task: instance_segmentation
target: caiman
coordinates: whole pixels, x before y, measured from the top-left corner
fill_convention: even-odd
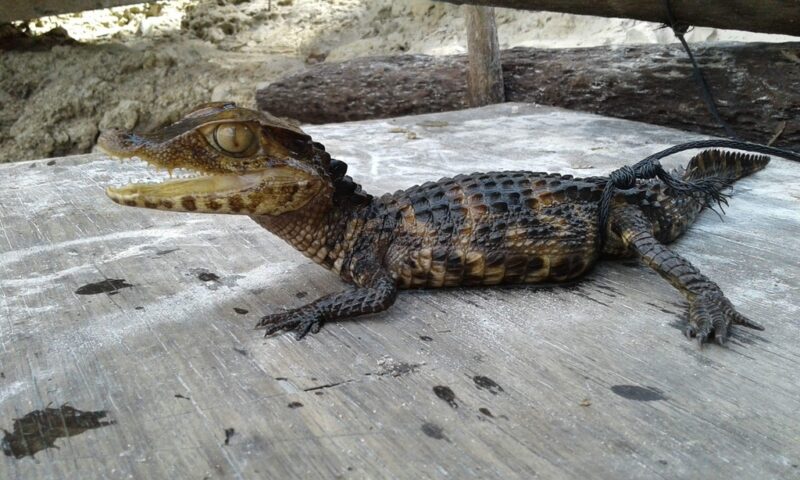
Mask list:
[[[568,175],[522,171],[504,171],[458,175],[377,197],[368,194],[347,174],[347,164],[331,157],[322,146],[293,124],[263,112],[238,107],[230,103],[203,104],[177,122],[151,134],[106,130],[99,139],[100,148],[114,157],[137,157],[160,169],[185,171],[192,177],[106,188],[107,195],[118,204],[168,211],[246,215],[320,265],[338,274],[351,288],[322,297],[299,308],[264,316],[255,327],[266,329],[266,336],[293,330],[299,340],[309,332],[317,333],[325,322],[383,311],[392,305],[400,289],[565,282],[581,277],[601,258],[637,256],[679,290],[688,300],[687,336],[724,345],[732,324],[760,330],[764,327],[740,314],[718,286],[684,258],[664,246],[682,235],[713,198],[701,190],[675,190],[659,179],[639,180],[612,195],[606,223],[597,222],[604,185],[603,177],[578,179]],[[770,157],[708,149],[694,157],[678,176],[687,183],[709,182],[724,186],[765,167]]]

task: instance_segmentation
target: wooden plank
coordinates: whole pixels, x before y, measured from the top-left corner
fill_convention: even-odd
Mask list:
[[[0,478],[501,478],[796,478],[800,459],[800,399],[799,290],[800,259],[787,253],[800,251],[800,166],[777,159],[764,171],[739,183],[724,222],[708,212],[675,247],[719,283],[742,312],[768,325],[765,332],[737,331],[730,347],[699,349],[675,328],[684,308],[681,296],[655,274],[629,262],[604,262],[578,286],[551,289],[499,288],[404,292],[390,311],[361,320],[334,324],[300,343],[287,336],[265,340],[252,327],[258,317],[341,288],[340,281],[243,217],[164,213],[120,207],[104,198],[104,184],[149,176],[142,166],[91,155],[0,166],[0,427],[12,431],[12,419],[64,402],[84,411],[107,411],[113,425],[58,439],[34,458],[0,455]],[[663,128],[531,105],[505,104],[460,112],[307,128],[372,192],[390,191],[451,173],[488,169],[533,169],[595,176],[674,143],[699,137]],[[108,278],[129,283],[115,294],[77,295],[79,287]],[[452,389],[455,407],[435,394],[434,386]],[[225,429],[236,430],[225,445]]]
[[[675,19],[681,24],[688,25],[791,35],[795,36],[800,35],[800,9],[796,0],[670,0]],[[659,23],[669,23],[664,0],[644,2],[636,0],[440,0],[448,3],[558,12],[606,17],[628,18]]]
[[[470,106],[477,107],[505,101],[502,66],[500,60],[500,53],[494,11],[492,7],[466,6],[464,10],[467,27],[468,53],[467,88]]]

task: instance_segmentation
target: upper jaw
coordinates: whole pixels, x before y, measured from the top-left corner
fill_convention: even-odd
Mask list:
[[[207,174],[220,174],[233,173],[220,167],[218,159],[213,156],[211,150],[199,160],[187,156],[187,152],[195,151],[196,143],[187,138],[176,138],[163,142],[159,142],[145,135],[119,130],[109,130],[101,133],[97,142],[99,150],[113,157],[123,159],[136,157],[159,169],[163,169],[171,172],[176,169],[182,168],[200,175]]]
[[[111,156],[119,158],[129,158],[135,156],[146,142],[143,138],[135,134],[115,129],[103,131],[98,138],[97,143],[97,147],[103,152]]]

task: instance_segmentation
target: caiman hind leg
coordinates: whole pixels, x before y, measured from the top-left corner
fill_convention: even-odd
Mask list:
[[[256,328],[266,328],[265,336],[269,336],[282,331],[295,331],[295,339],[299,340],[309,333],[318,333],[324,322],[340,319],[350,318],[355,316],[383,311],[393,304],[397,294],[396,281],[381,269],[373,272],[366,272],[355,278],[357,286],[345,291],[324,296],[304,306],[284,312],[265,316],[257,323]]]
[[[739,325],[763,331],[762,326],[737,312],[731,303],[725,296],[718,285],[705,276],[687,260],[667,248],[653,236],[653,227],[638,208],[629,207],[613,213],[610,226],[620,237],[627,247],[637,253],[644,263],[653,269],[685,295],[689,303],[688,324],[685,329],[686,337],[697,337],[701,345],[713,339],[720,345],[724,344],[728,338],[730,325]]]

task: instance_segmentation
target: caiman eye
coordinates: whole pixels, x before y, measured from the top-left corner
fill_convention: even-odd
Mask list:
[[[219,149],[226,153],[234,155],[241,155],[247,152],[253,147],[256,137],[252,130],[248,126],[238,123],[222,123],[215,127],[212,134],[214,142]]]

